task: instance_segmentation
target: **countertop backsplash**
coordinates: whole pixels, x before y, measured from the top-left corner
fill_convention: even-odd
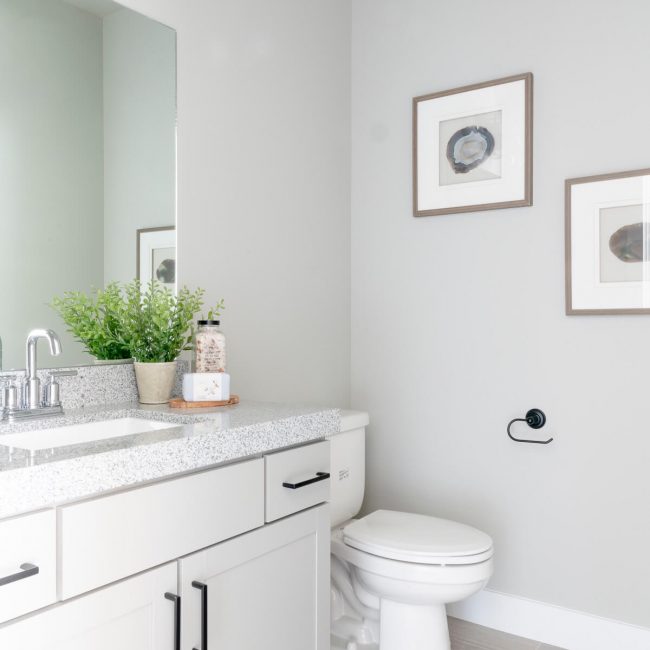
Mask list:
[[[98,406],[106,404],[129,402],[134,402],[138,400],[138,393],[135,378],[134,368],[132,364],[116,364],[114,365],[93,365],[64,368],[57,368],[54,370],[75,370],[79,373],[75,376],[59,377],[61,401],[64,408],[73,409]],[[182,392],[182,374],[189,371],[189,363],[185,360],[179,360],[175,382],[172,396],[180,396]],[[44,386],[50,374],[51,369],[42,369],[37,372]],[[0,372],[0,378],[12,375],[24,376],[25,370]]]

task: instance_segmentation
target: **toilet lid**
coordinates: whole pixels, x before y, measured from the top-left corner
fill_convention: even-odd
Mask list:
[[[343,537],[346,544],[356,549],[389,559],[422,564],[469,564],[483,561],[492,556],[492,540],[488,535],[470,526],[448,520],[417,514],[383,510],[379,510],[363,518],[352,522],[344,528]]]

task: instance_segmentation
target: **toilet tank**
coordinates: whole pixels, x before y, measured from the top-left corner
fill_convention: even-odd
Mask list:
[[[331,455],[330,471],[331,475],[330,500],[331,524],[333,528],[354,517],[360,511],[364,495],[365,483],[365,428],[369,422],[369,417],[367,413],[358,411],[342,410],[340,431],[329,435]]]

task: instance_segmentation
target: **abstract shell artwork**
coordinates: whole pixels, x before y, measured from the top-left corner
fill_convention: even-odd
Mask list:
[[[448,142],[446,149],[446,156],[454,172],[458,174],[465,174],[483,164],[494,152],[495,138],[486,127],[474,125],[465,127],[455,132]]]
[[[650,313],[650,169],[641,170],[570,179],[565,183],[566,306],[566,313],[570,315],[587,314],[621,314]]]
[[[417,97],[413,101],[413,170],[414,216],[424,216],[532,205],[532,74],[520,75]]]

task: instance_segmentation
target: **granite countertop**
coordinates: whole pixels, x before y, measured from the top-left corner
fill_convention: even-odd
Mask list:
[[[66,415],[12,424],[0,423],[0,518],[63,504],[120,489],[184,474],[214,466],[261,455],[265,453],[318,439],[340,429],[340,412],[336,409],[257,402],[244,402],[235,406],[202,410],[198,413],[171,409],[167,406],[146,406],[130,402],[65,411]],[[178,426],[159,430],[55,448],[31,451],[2,444],[3,434],[122,418],[127,417],[161,421]]]

